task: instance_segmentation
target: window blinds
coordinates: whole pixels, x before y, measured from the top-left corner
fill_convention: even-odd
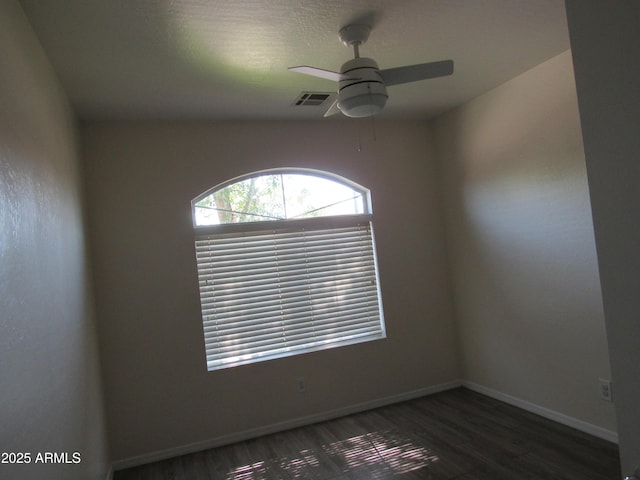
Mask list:
[[[332,228],[311,228],[306,221],[305,227],[272,229],[264,231],[208,234],[196,236],[196,250],[208,370],[212,370],[316,350],[357,343],[386,337],[377,282],[374,243],[370,222]]]

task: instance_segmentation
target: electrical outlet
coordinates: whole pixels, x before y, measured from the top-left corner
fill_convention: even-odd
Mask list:
[[[612,384],[610,380],[603,379],[599,379],[600,387],[600,398],[603,400],[611,402],[613,401],[612,394]]]
[[[305,379],[304,377],[300,377],[296,379],[297,388],[297,392],[300,393],[301,393],[305,392],[306,388],[306,384]]]

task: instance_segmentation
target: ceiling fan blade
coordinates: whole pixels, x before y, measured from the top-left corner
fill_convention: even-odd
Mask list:
[[[379,72],[387,86],[406,83],[433,78],[450,75],[453,73],[453,60],[445,60],[441,61],[414,65],[382,70]]]
[[[321,69],[309,66],[297,66],[295,67],[290,67],[288,70],[313,76],[335,81],[338,82],[343,78],[343,75],[337,72]]]
[[[335,114],[340,113],[340,111],[338,108],[338,100],[336,99],[324,115],[324,117],[326,117],[331,116]]]

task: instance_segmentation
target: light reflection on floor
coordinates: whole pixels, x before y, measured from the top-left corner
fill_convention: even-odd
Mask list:
[[[371,439],[377,451],[394,473],[405,473],[420,469],[439,460],[438,456],[429,450],[421,446],[414,444],[411,439],[394,436],[390,442],[389,438],[376,432],[375,434],[371,435]]]
[[[374,470],[377,466],[380,470],[387,471],[389,477],[400,475],[427,467],[429,464],[439,461],[438,456],[428,449],[413,442],[410,438],[399,435],[393,432],[372,432],[322,446],[322,452],[317,453],[312,450],[301,450],[297,456],[268,459],[248,465],[237,467],[227,473],[226,480],[269,480],[275,478],[273,472],[269,472],[269,465],[276,465],[291,478],[316,478],[313,472],[321,467],[321,460],[318,455],[328,458],[335,468],[339,468],[343,471]]]

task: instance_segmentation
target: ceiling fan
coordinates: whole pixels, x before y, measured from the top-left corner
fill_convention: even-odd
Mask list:
[[[339,38],[346,47],[353,47],[355,58],[344,63],[339,72],[321,69],[309,66],[298,66],[288,68],[292,71],[339,82],[338,98],[325,114],[325,117],[341,112],[348,117],[364,117],[371,116],[383,109],[388,98],[386,86],[390,86],[449,75],[453,74],[453,59],[380,70],[374,59],[359,57],[359,46],[366,42],[372,29],[367,25],[361,24],[347,25],[339,31]]]

